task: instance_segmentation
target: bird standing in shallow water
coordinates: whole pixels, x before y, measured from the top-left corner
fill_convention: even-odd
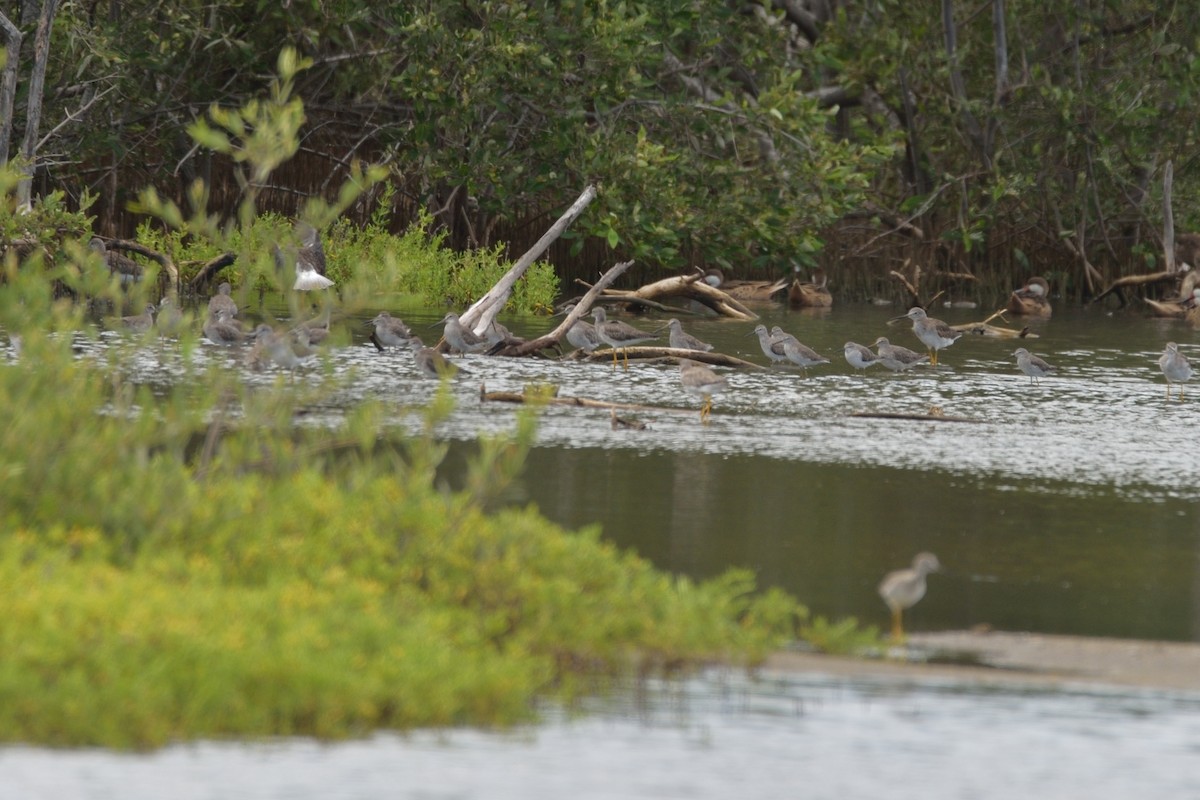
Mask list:
[[[728,381],[723,377],[718,375],[708,367],[698,362],[687,359],[680,359],[680,379],[684,389],[702,399],[701,414],[701,422],[707,424],[711,413],[713,395],[728,388]]]
[[[239,309],[236,303],[232,298],[231,293],[232,290],[230,282],[222,282],[218,287],[217,293],[211,297],[208,306],[209,313],[215,315],[222,311],[227,312],[230,317],[236,317]]]
[[[398,318],[392,317],[387,311],[382,311],[365,325],[373,326],[372,341],[380,351],[387,347],[397,347],[407,345],[412,337],[410,329]]]
[[[215,314],[211,312],[202,327],[204,335],[211,343],[219,345],[228,345],[239,344],[245,341],[253,335],[246,332],[232,317],[226,309]]]
[[[482,352],[490,347],[488,340],[477,335],[471,330],[462,324],[459,317],[456,313],[451,312],[446,314],[440,322],[444,324],[443,337],[452,348],[463,354]]]
[[[784,362],[788,360],[783,347],[782,342],[776,341],[767,330],[765,326],[759,323],[749,335],[757,335],[763,352],[772,362]]]
[[[1038,383],[1040,378],[1054,372],[1055,368],[1039,357],[1032,355],[1026,348],[1019,348],[1012,353],[1016,357],[1018,366],[1030,379],[1030,383]]]
[[[292,251],[291,247],[286,255],[283,250],[276,245],[273,254],[277,269],[284,270],[289,260],[293,262],[296,277],[293,286],[293,291],[308,291],[325,289],[335,284],[325,276],[326,261],[319,233],[316,229],[306,223],[300,222],[294,227],[300,245]]]
[[[466,370],[447,361],[436,349],[425,346],[420,338],[415,336],[407,341],[413,350],[414,362],[418,369],[423,375],[433,378],[452,377],[460,373],[464,375],[469,374]]]
[[[704,352],[708,352],[714,349],[713,345],[702,341],[683,330],[681,323],[676,318],[668,319],[667,326],[669,330],[669,343],[671,348],[678,349],[694,350]]]
[[[807,367],[831,363],[826,358],[807,346],[801,343],[792,335],[783,331],[778,325],[771,330],[771,340],[777,342],[782,346],[785,357],[790,361],[800,366],[807,377]]]
[[[150,330],[154,324],[156,310],[156,306],[148,302],[142,314],[122,317],[121,322],[126,329],[137,333],[144,333]]]
[[[898,643],[904,640],[902,621],[903,611],[911,607],[923,598],[926,592],[926,576],[941,569],[938,559],[933,553],[923,552],[913,558],[912,567],[891,572],[886,575],[878,586],[878,593],[892,612],[892,639]]]
[[[879,357],[873,352],[863,345],[853,342],[846,342],[844,345],[844,357],[849,364],[856,369],[865,370],[879,361]]]
[[[1163,355],[1158,359],[1158,363],[1167,381],[1166,398],[1170,400],[1170,390],[1172,382],[1179,384],[1179,401],[1183,400],[1184,390],[1183,383],[1190,379],[1192,375],[1192,369],[1186,356],[1179,352],[1177,342],[1167,342]]]
[[[905,314],[890,321],[895,322],[906,318],[912,321],[914,333],[920,341],[926,345],[930,353],[930,361],[933,366],[938,365],[938,351],[953,344],[959,338],[963,335],[961,331],[955,330],[941,320],[928,317],[925,311],[919,307],[914,307]]]
[[[906,371],[912,367],[929,361],[929,355],[918,353],[898,345],[892,345],[886,337],[879,337],[872,343],[876,348],[880,363],[886,368],[893,371]]]
[[[597,307],[592,309],[592,314],[595,321],[594,326],[597,334],[601,341],[609,345],[613,350],[613,366],[616,367],[618,350],[624,352],[625,358],[624,365],[628,369],[628,356],[625,348],[658,338],[656,334],[645,332],[618,320],[608,320],[604,307]]]

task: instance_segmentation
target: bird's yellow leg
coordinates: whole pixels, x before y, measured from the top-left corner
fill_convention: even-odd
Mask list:
[[[930,350],[931,358],[931,365],[935,367],[938,363],[938,352],[935,348]]]
[[[898,608],[892,610],[892,641],[898,644],[904,641],[904,635],[902,625],[902,610]]]

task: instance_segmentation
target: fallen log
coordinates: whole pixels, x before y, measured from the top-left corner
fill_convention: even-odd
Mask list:
[[[1160,272],[1127,276],[1114,280],[1105,290],[1093,298],[1088,304],[1094,304],[1111,294],[1116,294],[1123,309],[1128,303],[1123,291],[1127,287],[1142,286],[1179,280],[1181,276],[1180,272],[1169,270],[1165,270]]]
[[[702,304],[721,316],[748,321],[759,319],[758,315],[727,293],[703,281],[700,274],[667,277],[634,290],[606,290],[602,296],[606,301],[624,302],[636,305],[650,306],[673,313],[677,310],[661,303],[662,299],[679,298],[693,300]],[[587,282],[577,281],[587,287]]]
[[[549,405],[618,410],[654,411],[696,414],[696,409],[656,406],[641,404],[598,400],[580,397],[551,395],[541,391],[528,392],[488,392],[485,385],[481,385],[480,394],[480,402],[502,402],[520,404]]]
[[[966,335],[973,335],[991,338],[1040,338],[1039,334],[1032,332],[1027,325],[1020,330],[990,325],[991,321],[998,317],[1002,319],[1006,309],[1001,308],[981,322],[963,323],[950,326],[954,330],[961,331]]]
[[[623,360],[627,354],[630,360],[647,361],[661,360],[674,361],[681,359],[687,359],[716,366],[744,369],[768,369],[763,366],[737,357],[719,353],[658,346],[636,346],[619,349],[615,354],[617,359]],[[614,357],[614,351],[611,347],[576,356],[581,360],[592,362],[611,361]]]
[[[972,423],[976,424],[984,422],[984,420],[954,416],[947,416],[936,408],[925,414],[890,413],[884,412],[856,412],[848,415],[852,417],[884,419],[962,423]]]

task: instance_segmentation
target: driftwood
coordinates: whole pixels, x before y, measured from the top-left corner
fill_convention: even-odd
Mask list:
[[[1033,332],[1026,326],[1019,330],[991,325],[992,320],[999,318],[1003,319],[1006,309],[1001,308],[981,322],[965,323],[949,326],[955,330],[961,331],[967,335],[975,335],[990,338],[1040,338],[1038,334]]]
[[[207,286],[216,274],[226,267],[235,263],[237,256],[233,253],[225,253],[205,263],[190,282],[191,290],[196,291]]]
[[[462,324],[481,336],[490,327],[507,302],[513,287],[529,268],[585,209],[596,196],[597,192],[594,186],[589,185],[569,208],[485,295],[469,307],[460,317]]]
[[[925,414],[915,414],[872,412],[856,412],[849,415],[850,417],[901,420],[965,423],[980,423],[985,420],[945,415],[936,408]]]
[[[688,359],[716,366],[746,369],[766,369],[766,367],[726,354],[657,346],[636,346],[619,349],[615,355],[621,361],[627,356],[631,360],[643,361]],[[613,349],[609,348],[577,356],[581,360],[596,362],[612,361],[614,354]]]
[[[172,285],[178,287],[179,283],[179,276],[178,271],[172,260],[166,255],[131,240],[117,239],[111,239],[104,243],[108,250],[123,250],[136,253],[152,260],[159,264],[171,280]]]
[[[757,320],[759,316],[727,293],[701,280],[702,274],[669,277],[646,285],[636,290],[605,290],[603,298],[607,301],[641,305],[674,312],[675,309],[662,305],[660,301],[666,298],[682,298],[694,300],[706,306],[719,315],[746,321]],[[579,280],[582,286],[588,284]]]
[[[607,401],[579,397],[550,395],[539,392],[489,392],[481,384],[480,395],[480,402],[501,402],[537,405],[541,404],[619,410],[658,411],[696,414],[696,409],[689,409]]]
[[[537,338],[511,346],[505,346],[493,354],[501,356],[522,356],[531,354],[558,344],[566,333],[582,316],[588,312],[595,298],[614,280],[632,265],[633,261],[617,263],[605,273],[558,326],[549,333]]]
[[[1126,276],[1115,280],[1106,289],[1091,300],[1089,304],[1093,304],[1114,293],[1118,298],[1123,309],[1128,303],[1123,291],[1126,287],[1141,286],[1175,281],[1179,279],[1181,273],[1169,270],[1139,275]]]

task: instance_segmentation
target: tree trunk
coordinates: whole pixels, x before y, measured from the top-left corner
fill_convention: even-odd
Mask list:
[[[23,39],[22,32],[0,11],[0,29],[3,33],[3,44],[7,58],[2,75],[0,75],[0,167],[8,163],[12,132],[13,110],[15,103],[17,76],[20,51]]]
[[[27,118],[21,152],[23,177],[18,186],[17,197],[18,207],[30,205],[32,190],[32,180],[34,172],[46,70],[49,53],[51,27],[61,0],[43,0],[34,42],[34,61],[30,81]]]
[[[1173,161],[1168,161],[1165,166],[1163,181],[1163,236],[1164,258],[1164,270],[1171,271],[1175,269],[1175,239],[1172,200],[1173,178]]]

